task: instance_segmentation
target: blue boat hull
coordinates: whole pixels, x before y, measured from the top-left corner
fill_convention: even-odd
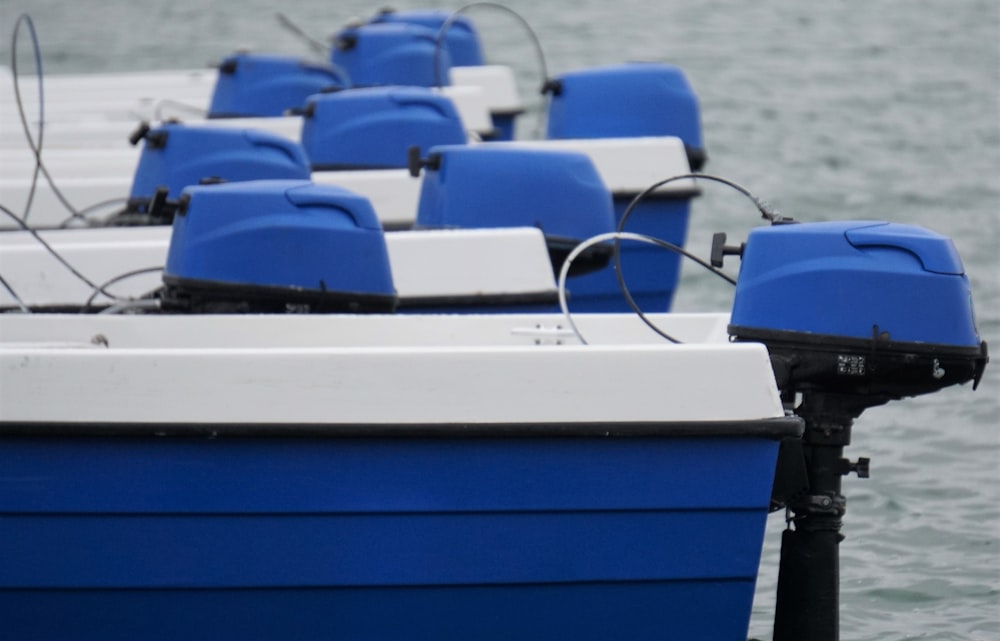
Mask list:
[[[596,639],[623,638],[746,639],[779,438],[790,433],[787,422],[777,421],[779,428],[745,436],[635,435],[614,437],[519,435],[332,437],[301,426],[295,436],[192,435],[11,436],[0,441],[0,535],[6,549],[0,564],[0,604],[6,634],[18,639],[337,638],[362,639]]]

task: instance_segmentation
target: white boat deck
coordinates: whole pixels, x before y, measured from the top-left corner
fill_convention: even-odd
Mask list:
[[[577,323],[590,344],[581,346],[567,331],[562,315],[409,316],[154,316],[0,315],[0,421],[80,424],[144,422],[171,424],[391,424],[585,423],[600,426],[607,423],[750,421],[784,416],[766,349],[760,344],[730,344],[725,338],[726,315],[661,315],[653,318],[688,344],[667,344],[630,315],[588,315]]]
[[[615,195],[632,196],[666,177],[684,174],[690,171],[682,140],[674,137],[648,137],[539,141],[493,142],[480,144],[573,151],[585,154],[591,159],[609,190]],[[108,201],[115,201],[120,208],[130,192],[140,149],[131,147],[122,149],[62,150],[43,153],[43,159],[46,167],[62,194],[79,210]],[[312,172],[312,180],[317,183],[338,185],[368,198],[385,226],[411,225],[417,216],[421,179],[412,177],[405,169]],[[34,166],[34,159],[25,152],[15,158],[0,151],[5,170],[0,177],[0,203],[20,215],[28,197]],[[49,183],[42,177],[36,186],[28,220],[32,227],[43,228],[58,226],[68,221],[73,215],[61,202]],[[694,179],[673,181],[657,190],[657,194],[683,196],[698,192]],[[0,216],[0,230],[19,228],[16,221]],[[105,207],[95,213],[96,218],[111,212]]]
[[[679,422],[756,421],[785,416],[764,346],[730,343],[726,334],[727,315],[652,315],[652,319],[684,344],[667,344],[633,315],[588,315],[574,319],[588,344],[582,344],[562,315],[327,315],[303,316],[39,315],[10,313],[0,315],[0,422],[78,424],[336,424],[377,425],[591,423],[598,435],[610,424]],[[47,169],[77,208],[127,195],[139,150],[122,143],[140,119],[159,120],[177,103],[206,105],[215,70],[188,71],[46,78],[46,139],[43,157]],[[539,230],[502,230],[535,248],[506,254],[504,269],[497,269],[497,256],[469,239],[497,238],[498,230],[387,235],[387,241],[399,294],[435,295],[445,288],[511,291],[512,266],[522,264],[525,275],[546,276],[545,288],[552,286],[551,269],[525,261],[528,255],[541,259]],[[582,151],[590,156],[612,194],[634,194],[660,179],[689,171],[684,145],[676,138],[622,139],[511,143]],[[47,235],[62,255],[79,266],[96,265],[109,256],[128,254],[130,260],[88,275],[97,281],[119,275],[124,269],[162,264],[170,234],[164,229],[51,230]],[[383,222],[413,222],[420,183],[401,171],[314,173],[316,182],[334,182],[370,197]],[[18,127],[7,127],[0,136],[0,202],[16,213],[26,198],[35,161]],[[34,263],[53,260],[26,233],[3,233],[2,270],[16,290],[39,274],[61,280],[65,270]],[[43,181],[38,188],[29,222],[34,227],[56,226],[70,215]],[[428,245],[439,258],[460,232],[463,266],[426,279],[418,274]],[[507,75],[498,72],[499,84],[483,91],[495,111],[517,111],[518,105],[502,85]],[[18,122],[10,91],[0,97],[0,120]],[[27,113],[38,113],[30,80],[21,86]],[[299,123],[293,117],[262,123],[293,134]],[[662,190],[690,195],[697,185],[683,180]],[[93,291],[77,282],[73,296],[88,297]],[[154,273],[150,282],[132,281],[136,290],[159,283]],[[456,89],[455,93],[473,97],[475,90]],[[517,291],[538,287],[524,280]],[[417,291],[431,282],[437,291]],[[464,77],[463,86],[479,81]]]
[[[206,116],[216,81],[216,69],[189,69],[170,71],[128,72],[108,72],[96,74],[49,74],[44,77],[45,148],[95,147],[109,145],[124,146],[128,140],[114,135],[143,121],[158,122],[173,118],[198,121]],[[507,67],[485,66],[452,73],[453,84],[438,90],[454,102],[466,130],[476,136],[489,134],[493,130],[490,111],[510,111],[520,109],[513,74]],[[17,102],[10,68],[0,66],[0,86],[5,88],[0,95],[0,122],[19,122]],[[39,121],[38,85],[35,76],[22,75],[19,82],[21,102],[33,133]],[[0,129],[0,149],[26,147],[22,127]],[[276,127],[285,128],[291,125],[277,122]],[[296,118],[289,118],[290,122],[301,122]],[[244,119],[220,119],[213,122]]]
[[[428,230],[385,233],[386,245],[397,295],[404,299],[428,299],[455,296],[487,298],[502,295],[547,295],[555,299],[556,287],[544,235],[537,227],[463,230]],[[98,286],[127,272],[164,266],[172,233],[171,226],[52,230],[40,232],[40,237],[65,260]],[[104,306],[113,301],[89,286],[63,265],[28,232],[5,232],[0,235],[0,272],[25,305],[46,307],[83,305],[91,296],[95,305]],[[108,286],[108,291],[122,298],[141,296],[161,286],[161,273],[156,271],[137,275]],[[5,288],[0,287],[0,308],[16,306],[16,302]]]
[[[293,116],[271,118],[203,119],[215,82],[215,69],[152,72],[48,75],[44,78],[45,108],[42,160],[56,187],[76,211],[87,211],[96,218],[110,213],[128,197],[142,146],[131,146],[127,139],[142,121],[158,122],[175,116],[190,126],[215,126],[263,129],[292,140],[300,140],[302,118]],[[594,140],[526,141],[486,144],[509,144],[577,151],[589,155],[612,194],[634,195],[662,178],[690,171],[683,143],[672,136]],[[20,217],[33,188],[32,205],[26,221],[35,228],[55,227],[67,222],[72,215],[45,176],[32,185],[37,161],[20,124],[13,90],[0,92],[0,121],[10,124],[0,130],[0,204]],[[473,140],[492,129],[491,111],[514,113],[521,108],[512,72],[502,65],[452,69],[453,85],[440,89],[454,101]],[[339,185],[368,197],[386,226],[405,226],[415,218],[420,181],[403,170],[368,171],[313,172],[315,182]],[[29,75],[20,79],[21,98],[33,137],[37,137],[39,113],[36,79]],[[661,188],[657,193],[684,195],[697,190],[693,181],[677,181]],[[0,86],[13,87],[9,68],[0,67]],[[0,215],[0,230],[18,228],[18,222]]]

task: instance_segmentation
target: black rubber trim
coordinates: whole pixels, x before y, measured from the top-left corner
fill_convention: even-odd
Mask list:
[[[492,128],[487,131],[477,131],[478,134],[481,140],[485,142],[490,141],[494,141],[499,139],[501,134],[500,130],[496,128]]]
[[[643,201],[668,200],[686,200],[700,196],[703,192],[699,187],[695,187],[684,189],[672,189],[669,191],[653,192],[643,197]],[[631,200],[639,195],[640,191],[626,191],[612,191],[613,198],[618,198]]]
[[[490,109],[490,116],[518,116],[526,113],[526,109],[522,108],[514,108],[510,109]]]
[[[329,172],[344,171],[369,170],[380,170],[407,169],[405,153],[399,164],[395,165],[389,164],[380,165],[374,164],[338,163],[311,163],[311,171]]]
[[[910,353],[929,356],[937,356],[942,355],[976,357],[981,355],[985,349],[982,344],[974,346],[963,346],[901,341],[895,341],[875,336],[867,338],[860,338],[783,330],[755,328],[729,324],[727,333],[738,340],[758,342],[769,344],[807,345],[822,348],[831,352],[848,350],[869,353],[876,351],[881,352]]]
[[[473,294],[417,297],[402,297],[398,299],[397,309],[401,310],[434,307],[452,307],[479,306],[498,307],[521,305],[558,305],[558,292],[554,291],[498,294]]]
[[[227,119],[242,118],[255,117],[251,114],[241,113],[235,112],[209,112],[206,117],[208,119]]]
[[[197,436],[211,438],[240,437],[351,438],[365,437],[424,438],[550,438],[554,437],[595,438],[625,437],[726,438],[740,437],[776,440],[802,436],[805,421],[795,416],[771,418],[727,421],[636,422],[620,423],[592,422],[578,423],[457,423],[435,424],[335,424],[289,423],[252,424],[242,423],[198,423],[0,422],[0,435],[23,437],[82,437],[105,436],[138,437],[188,437]]]
[[[165,309],[178,309],[195,308],[204,303],[253,301],[254,311],[267,311],[263,308],[275,307],[279,309],[287,303],[312,305],[314,312],[342,311],[388,313],[394,310],[398,300],[395,294],[314,290],[299,288],[231,283],[207,280],[188,279],[164,274],[163,281],[166,287],[162,298]]]
[[[694,172],[699,172],[704,166],[708,159],[707,153],[703,148],[695,147],[685,144],[685,149],[691,170]]]

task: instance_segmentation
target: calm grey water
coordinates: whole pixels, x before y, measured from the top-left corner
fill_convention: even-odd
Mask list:
[[[842,0],[838,2],[707,0],[692,3],[651,0],[548,2],[507,1],[537,30],[552,73],[625,60],[660,60],[683,66],[700,97],[710,171],[745,184],[787,214],[804,221],[849,218],[881,219],[924,225],[954,238],[973,285],[980,332],[996,349],[1000,347],[1000,16],[997,0]],[[997,640],[1000,633],[1000,363],[994,362],[976,393],[967,386],[870,410],[857,421],[849,455],[872,457],[872,479],[845,479],[849,505],[842,554],[842,637],[846,640]],[[280,3],[263,0],[0,0],[0,62],[9,63],[10,27],[19,13],[31,13],[41,38],[48,72],[203,66],[240,47],[307,54],[300,42],[279,28],[273,14],[280,9],[316,37],[328,36],[352,16],[366,16],[383,4],[353,0]],[[532,91],[541,77],[531,44],[517,22],[502,12],[477,7],[469,13],[481,25],[490,61],[513,65],[522,76],[525,99],[539,107]],[[709,185],[694,209],[689,246],[704,256],[713,231],[727,231],[734,240],[759,223],[746,200],[725,188]],[[751,631],[754,637],[770,639],[781,514],[771,517]],[[693,268],[686,270],[677,309],[688,311],[727,308],[732,289]],[[397,0],[396,8],[427,8],[431,3]]]

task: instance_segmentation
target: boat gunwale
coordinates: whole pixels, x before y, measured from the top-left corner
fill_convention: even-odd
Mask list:
[[[789,415],[754,419],[610,422],[604,421],[489,423],[455,422],[427,423],[185,423],[26,421],[0,422],[0,437],[8,438],[65,437],[84,438],[113,436],[118,437],[202,437],[211,439],[222,438],[325,438],[334,439],[373,438],[413,439],[444,438],[478,439],[487,438],[522,438],[526,439],[559,438],[761,438],[773,440],[802,437],[805,422],[798,416]]]

